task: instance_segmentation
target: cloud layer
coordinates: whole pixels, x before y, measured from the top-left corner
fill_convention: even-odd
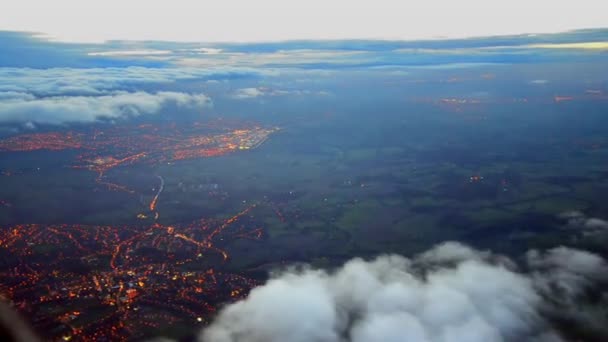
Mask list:
[[[248,71],[227,68],[220,70],[193,70],[185,68],[160,68],[128,67],[126,68],[58,68],[40,69],[18,68],[0,68],[0,123],[27,123],[31,128],[31,123],[58,124],[77,122],[92,122],[103,118],[107,119],[129,117],[145,114],[156,114],[171,106],[179,109],[198,110],[211,104],[210,98],[202,93],[195,94],[173,91],[157,91],[143,90],[159,85],[184,80],[228,79],[248,75]]]
[[[593,217],[589,217],[583,213],[579,211],[570,211],[559,214],[559,218],[566,221],[566,226],[565,228],[580,232],[584,235],[592,235],[603,234],[608,233],[608,221],[599,218]]]
[[[297,95],[295,96],[310,95],[325,96],[331,93],[324,91],[317,91],[294,89],[286,90],[288,89],[273,89],[265,87],[250,87],[248,88],[242,88],[238,89],[233,93],[232,97],[239,100],[248,99],[266,96],[276,96]]]
[[[31,123],[58,124],[73,122],[90,122],[102,119],[110,119],[131,117],[146,114],[156,114],[169,106],[187,109],[201,109],[211,104],[210,98],[203,94],[190,94],[175,92],[160,92],[156,93],[138,92],[129,93],[125,92],[118,92],[110,95],[96,96],[62,96],[38,98],[28,93],[12,92],[0,92],[0,123]]]
[[[353,259],[334,272],[309,269],[292,269],[276,275],[265,285],[252,290],[248,298],[225,307],[214,322],[201,333],[201,341],[214,342],[248,341],[253,342],[296,341],[342,342],[439,341],[559,341],[563,339],[560,328],[553,324],[555,316],[564,321],[576,321],[580,326],[589,323],[580,304],[584,302],[583,295],[597,284],[606,281],[604,274],[608,274],[608,269],[604,260],[593,254],[562,247],[545,252],[530,251],[527,256],[527,273],[520,272],[511,259],[488,252],[481,252],[457,243],[444,243],[412,259],[396,256],[383,256],[371,261]],[[588,324],[594,327],[602,326],[596,322]]]
[[[241,78],[262,74],[264,72],[241,68],[237,69],[228,66],[220,69],[161,68],[132,67],[120,68],[59,68],[41,69],[19,68],[0,68],[0,92],[17,92],[30,93],[36,96],[52,96],[101,95],[118,90],[132,91],[143,85],[170,83],[177,81],[198,79],[203,80]]]

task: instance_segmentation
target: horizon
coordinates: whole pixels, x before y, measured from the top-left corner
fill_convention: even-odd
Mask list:
[[[601,27],[588,27],[556,31],[538,32],[526,32],[506,34],[465,36],[457,37],[440,36],[424,38],[406,38],[402,39],[380,38],[315,38],[264,40],[242,41],[235,40],[229,41],[199,41],[159,40],[151,39],[147,40],[129,39],[117,39],[94,41],[78,41],[62,40],[43,32],[10,30],[0,30],[0,33],[22,34],[34,39],[38,39],[44,42],[79,45],[101,45],[117,43],[167,43],[190,44],[229,45],[237,44],[239,45],[258,44],[296,43],[300,42],[304,43],[325,42],[371,42],[404,43],[454,41],[485,39],[510,38],[515,38],[545,36],[582,33],[594,31],[601,31],[608,30],[608,25]],[[605,42],[605,40],[597,41],[598,42]]]

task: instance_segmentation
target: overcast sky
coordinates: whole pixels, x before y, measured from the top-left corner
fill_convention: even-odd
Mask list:
[[[274,0],[230,0],[212,1],[190,0],[153,1],[145,0],[55,0],[51,1],[33,0],[1,0],[0,5],[0,30],[34,31],[44,33],[62,41],[97,42],[112,39],[188,41],[237,41],[241,42],[296,39],[332,39],[355,38],[412,39],[446,37],[450,38],[507,34],[553,32],[584,28],[598,28],[608,26],[608,14],[604,0],[499,0],[463,0],[457,1],[435,0],[414,1],[400,0],[308,0],[304,1]]]

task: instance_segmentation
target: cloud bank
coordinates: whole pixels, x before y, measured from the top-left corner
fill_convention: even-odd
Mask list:
[[[271,342],[286,341],[303,342],[316,341],[320,342],[461,341],[561,341],[566,337],[558,322],[575,322],[578,327],[585,327],[594,334],[604,334],[605,315],[587,315],[592,306],[584,307],[585,295],[598,284],[605,284],[608,268],[604,260],[593,254],[562,247],[543,252],[530,250],[526,257],[526,272],[520,271],[513,261],[503,256],[475,250],[458,243],[449,242],[438,246],[412,259],[394,255],[378,257],[370,262],[355,258],[333,272],[307,268],[293,269],[274,275],[266,284],[251,291],[248,298],[225,307],[211,325],[202,332],[199,340],[207,342]]]
[[[118,90],[133,91],[144,85],[155,85],[187,80],[223,80],[237,78],[256,77],[264,72],[250,69],[225,67],[218,69],[164,68],[129,67],[123,68],[56,68],[42,69],[20,68],[0,68],[0,92],[17,92],[30,93],[36,96],[51,96],[102,95]]]
[[[125,92],[117,92],[110,95],[96,96],[59,96],[38,98],[29,93],[11,92],[0,92],[0,123],[33,123],[58,124],[76,122],[91,122],[101,119],[127,118],[144,114],[156,114],[171,106],[183,109],[200,109],[212,105],[210,100],[205,94],[190,94],[175,92],[167,92],[149,93],[140,91],[131,93]]]
[[[608,221],[599,218],[593,217],[588,216],[582,212],[578,211],[567,211],[559,215],[559,218],[566,221],[566,226],[565,228],[581,232],[585,235],[594,235],[608,233]]]
[[[246,88],[241,88],[234,91],[232,98],[241,100],[267,96],[282,96],[293,95],[300,96],[307,95],[326,96],[331,94],[326,91],[315,91],[304,89],[305,90],[297,89],[273,89],[265,87],[250,87]]]

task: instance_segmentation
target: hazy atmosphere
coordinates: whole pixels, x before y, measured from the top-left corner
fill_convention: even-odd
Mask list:
[[[605,341],[608,337],[608,200],[608,32],[603,4],[597,1],[492,4],[470,0],[447,5],[434,1],[414,5],[395,1],[303,3],[229,1],[211,5],[191,1],[87,3],[63,0],[50,3],[8,1],[0,6],[0,302],[22,317],[27,328],[42,341],[174,341],[233,342],[536,341]]]

